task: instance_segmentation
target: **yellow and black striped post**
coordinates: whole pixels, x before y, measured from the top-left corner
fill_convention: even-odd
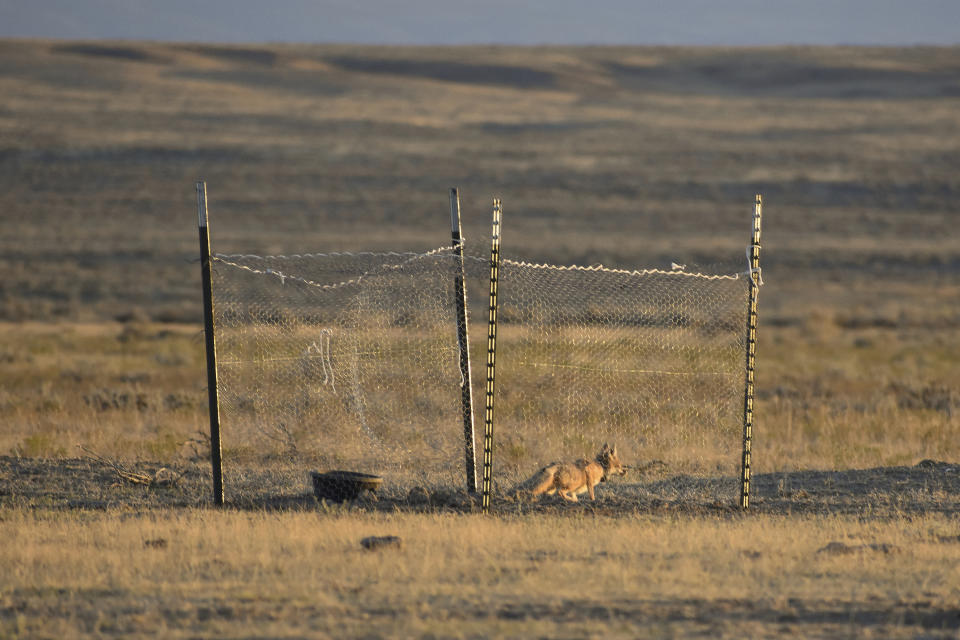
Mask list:
[[[489,511],[492,480],[494,407],[497,317],[497,305],[500,253],[500,233],[502,208],[500,199],[494,199],[493,208],[489,305],[485,405],[485,421],[482,488],[482,509],[485,514]]]
[[[461,373],[461,415],[464,434],[466,482],[468,493],[477,494],[477,485],[475,451],[475,434],[474,429],[471,367],[469,355],[469,336],[466,309],[466,298],[463,245],[459,197],[457,188],[450,188],[452,243],[455,260],[455,303],[457,318],[460,375]]]
[[[214,505],[220,506],[224,505],[218,391],[212,284],[212,270],[208,220],[206,185],[202,181],[196,183],[198,208],[198,221],[200,248],[205,342],[206,350],[208,397],[210,426],[210,441]]]
[[[741,474],[740,507],[746,510],[749,506],[749,501],[751,474],[751,455],[753,431],[753,414],[755,369],[758,296],[761,279],[759,262],[761,229],[762,199],[761,195],[757,193],[753,218],[751,241],[748,251],[749,270],[748,275],[750,282],[747,319],[746,346],[746,363],[743,440]]]

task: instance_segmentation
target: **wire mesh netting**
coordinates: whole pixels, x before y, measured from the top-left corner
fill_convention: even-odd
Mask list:
[[[350,253],[283,256],[216,256],[214,266],[216,330],[225,473],[229,475],[231,464],[302,465],[290,471],[304,475],[303,460],[309,460],[321,470],[373,474],[383,479],[382,491],[406,491],[415,486],[464,487],[464,447],[461,408],[461,382],[454,297],[455,255],[445,248],[423,253]],[[341,475],[333,478],[333,484],[353,484],[355,479]],[[332,476],[313,480],[323,485]]]
[[[281,256],[216,255],[213,268],[224,465],[229,495],[231,478],[247,467],[286,469],[301,489],[307,474],[304,461],[329,474],[313,478],[319,496],[329,482],[331,498],[351,498],[350,487],[369,488],[381,478],[378,494],[402,498],[419,489],[464,491],[467,487],[455,283],[461,265],[451,247],[420,253],[348,253]],[[660,459],[673,474],[696,478],[723,476],[727,485],[715,492],[732,499],[740,456],[745,351],[743,329],[750,280],[739,275],[705,275],[680,269],[635,271],[533,264],[504,258],[500,266],[494,479],[494,492],[503,493],[551,461],[594,457],[604,443],[616,444],[624,463],[634,465]],[[472,251],[464,263],[468,294],[479,468],[482,435],[489,257]],[[627,500],[641,485],[620,484],[617,489]]]
[[[740,462],[744,374],[744,319],[750,281],[738,275],[705,275],[681,269],[630,271],[591,267],[560,267],[503,259],[500,269],[497,359],[496,437],[497,477],[503,487],[521,481],[552,460],[593,459],[604,443],[617,444],[622,462],[637,467],[659,460],[671,475],[726,476],[725,497],[732,498],[737,488],[734,479]]]

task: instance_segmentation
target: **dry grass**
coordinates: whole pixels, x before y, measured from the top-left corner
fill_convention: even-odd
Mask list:
[[[167,637],[305,635],[339,637],[549,637],[562,636],[649,637],[707,635],[713,637],[789,635],[835,636],[854,632],[903,637],[956,630],[960,589],[960,550],[955,523],[931,516],[910,522],[866,522],[843,518],[765,518],[703,519],[571,517],[559,524],[553,517],[491,518],[475,516],[219,513],[204,511],[135,514],[95,513],[48,514],[13,510],[5,513],[0,533],[8,542],[0,553],[0,568],[5,576],[0,617],[4,634],[29,636],[76,635],[138,635],[159,631]],[[403,548],[369,552],[360,548],[361,537],[384,534],[400,535]]]
[[[0,453],[58,460],[18,466],[38,473],[1,480],[0,635],[9,636],[553,636],[949,636],[958,630],[958,554],[954,466],[850,470],[960,458],[957,293],[960,49],[779,48],[775,49],[257,47],[0,41],[0,272],[0,410],[5,418]],[[735,517],[697,497],[705,490],[685,477],[640,483],[627,516],[605,518],[620,502],[499,518],[320,509],[300,495],[311,453],[265,459],[233,477],[238,506],[264,507],[253,495],[264,485],[282,495],[276,512],[215,512],[188,508],[208,500],[196,437],[206,425],[193,181],[208,180],[215,251],[265,254],[350,249],[422,250],[447,243],[447,187],[461,186],[465,234],[482,252],[491,196],[505,198],[504,250],[506,257],[627,267],[668,266],[671,261],[741,270],[753,194],[765,195],[755,445],[759,516]],[[77,443],[148,472],[163,463],[197,471],[166,492],[117,484],[110,469],[94,472],[75,460]],[[378,532],[403,536],[401,551],[361,552],[358,538]],[[58,486],[59,469],[86,474],[83,484]]]
[[[114,457],[176,460],[181,453],[189,458],[191,449],[180,447],[202,430],[208,431],[206,395],[202,382],[204,359],[202,336],[196,327],[131,323],[81,324],[6,323],[0,326],[4,345],[0,405],[10,427],[0,438],[0,449],[15,455],[50,457],[79,455],[76,446],[82,444]]]
[[[843,469],[893,465],[911,465],[923,459],[960,460],[960,424],[957,419],[960,401],[955,363],[960,360],[957,344],[947,340],[945,331],[884,327],[842,327],[834,317],[810,316],[803,326],[760,327],[754,470],[763,473],[809,469]],[[115,458],[185,462],[203,455],[192,443],[207,427],[202,338],[195,327],[148,324],[8,324],[0,326],[5,345],[0,401],[7,423],[0,440],[0,451],[17,455],[50,457],[79,455],[78,443]],[[740,458],[733,452],[706,450],[672,462],[681,466],[699,458],[706,469],[734,475]],[[254,446],[281,453],[288,441],[249,440],[227,431],[228,458]],[[317,463],[309,433],[295,441],[301,455]],[[511,464],[511,432],[501,431],[499,457]],[[629,452],[634,462],[660,457],[663,452],[641,450]]]
[[[505,198],[504,251],[552,261],[662,267],[670,262],[740,262],[753,194],[764,193],[768,206],[763,257],[768,282],[763,313],[793,317],[813,303],[868,311],[882,300],[894,312],[915,310],[952,272],[957,230],[950,222],[956,196],[958,49],[760,49],[756,50],[535,48],[394,49],[335,47],[227,48],[124,43],[110,48],[59,43],[0,42],[0,135],[0,202],[7,213],[3,245],[6,318],[100,319],[137,312],[156,319],[197,320],[193,181],[208,179],[215,250],[265,253],[366,248],[423,249],[447,242],[446,188],[461,186],[467,238],[478,241],[487,235],[490,197]],[[888,301],[891,286],[909,289]]]

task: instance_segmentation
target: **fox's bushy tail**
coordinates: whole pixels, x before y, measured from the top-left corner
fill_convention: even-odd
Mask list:
[[[554,462],[549,464],[541,469],[531,477],[513,487],[507,494],[514,499],[536,497],[551,490],[554,486],[556,474],[561,466],[560,462]]]

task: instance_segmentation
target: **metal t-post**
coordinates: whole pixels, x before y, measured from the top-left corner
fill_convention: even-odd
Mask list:
[[[491,246],[491,266],[488,329],[485,405],[485,421],[482,493],[482,511],[486,514],[489,510],[492,486],[494,408],[495,376],[498,292],[500,253],[501,201],[495,198],[493,205],[492,237]]]
[[[759,287],[762,282],[759,263],[760,249],[762,202],[761,194],[756,194],[752,228],[751,243],[748,249],[749,267],[748,275],[750,283],[747,319],[746,344],[746,366],[744,408],[743,445],[742,454],[740,507],[747,510],[749,503],[751,472],[751,459],[753,428],[753,418],[757,317]]]
[[[468,322],[466,310],[466,298],[463,245],[459,198],[457,188],[450,188],[451,225],[452,229],[452,244],[455,260],[455,301],[458,337],[460,373],[461,377],[461,400],[465,458],[466,484],[469,493],[477,494],[477,486],[474,421],[473,415],[472,380],[470,363]]]
[[[211,253],[208,226],[207,197],[205,181],[196,183],[198,208],[204,323],[210,426],[210,442],[214,503],[218,506],[224,505],[224,496],[222,476],[222,457],[218,397],[216,352],[214,326]]]

